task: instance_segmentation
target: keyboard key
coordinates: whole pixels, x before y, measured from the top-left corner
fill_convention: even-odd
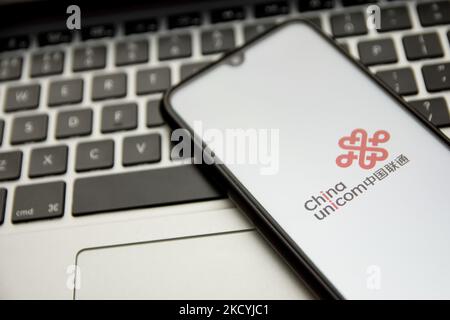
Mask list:
[[[123,142],[123,146],[122,161],[124,166],[128,166],[141,164],[159,162],[161,159],[161,136],[158,134],[151,134],[147,135],[144,135],[124,138]]]
[[[417,94],[418,92],[416,81],[413,72],[411,68],[400,68],[402,69],[389,70],[377,72],[376,74],[379,78],[396,92],[400,95],[410,95]]]
[[[147,127],[154,127],[164,125],[165,123],[164,119],[162,117],[160,110],[160,100],[152,100],[147,102],[147,114],[146,121]]]
[[[336,14],[332,15],[330,19],[332,30],[333,35],[336,37],[344,37],[349,36],[362,35],[367,34],[367,30],[366,23],[364,15],[360,12],[355,12],[351,13]]]
[[[164,68],[159,68],[139,71],[137,74],[137,94],[139,95],[155,93],[162,92],[168,89],[171,85],[171,70],[167,67],[162,67]]]
[[[74,79],[72,80],[57,81],[50,83],[48,98],[48,106],[58,106],[67,104],[71,104],[80,103],[83,97],[83,79]]]
[[[25,86],[20,86],[8,88],[6,95],[6,101],[4,111],[8,112],[31,109],[35,109],[39,106],[40,90],[40,85],[27,85]]]
[[[21,57],[7,57],[0,59],[0,82],[2,81],[15,80],[20,79],[22,71],[22,61],[23,61]]]
[[[33,149],[31,153],[31,158],[30,162],[29,175],[30,178],[42,177],[44,176],[62,174],[66,172],[67,164],[68,146],[57,146],[45,148]]]
[[[107,99],[120,98],[125,96],[127,91],[127,78],[125,73],[117,73],[108,75],[94,77],[93,80],[92,98],[94,101]]]
[[[13,124],[10,143],[14,145],[23,143],[44,141],[47,136],[48,116],[44,114],[15,118],[13,121]]]
[[[212,10],[210,15],[211,23],[217,23],[233,21],[238,20],[243,20],[245,17],[245,12],[243,7],[233,7],[229,8]]]
[[[93,26],[83,27],[81,31],[81,36],[82,40],[99,39],[99,38],[112,37],[115,35],[115,28],[113,24],[104,24],[102,25],[97,25]]]
[[[265,23],[263,24],[258,24],[248,25],[244,27],[244,37],[246,42],[247,42],[257,36],[271,28],[275,26],[275,23]]]
[[[437,1],[435,2],[419,3],[417,6],[417,12],[418,12],[421,24],[425,27],[430,26],[445,24],[450,24],[450,1]]]
[[[194,63],[182,65],[180,68],[180,79],[183,80],[192,75],[196,73],[203,68],[209,64],[208,62],[200,62],[198,63]]]
[[[189,202],[219,199],[224,197],[224,193],[211,184],[207,178],[193,165],[180,166],[119,174],[77,179],[74,185],[72,212],[74,216],[113,211],[157,206],[170,205]]]
[[[67,30],[58,30],[54,31],[42,32],[38,34],[38,40],[39,46],[44,46],[60,44],[65,43],[70,43],[72,40],[72,35],[71,31]]]
[[[4,220],[6,204],[7,194],[7,190],[4,188],[0,188],[0,225],[3,224]]]
[[[12,151],[10,152],[4,152],[0,153],[0,181],[15,180],[19,178],[21,173],[22,159],[22,151]]]
[[[447,103],[444,98],[441,97],[437,98],[433,98],[421,100],[411,101],[407,102],[418,111],[436,126],[441,127],[446,126],[450,126],[450,116]]]
[[[4,120],[0,120],[0,145],[2,144],[3,140],[4,129],[5,123],[4,125]]]
[[[169,16],[168,19],[168,28],[171,29],[187,27],[192,26],[196,26],[201,25],[202,21],[200,13],[194,12],[190,12],[192,13],[186,13],[175,15]]]
[[[429,92],[434,92],[446,90],[450,90],[450,63],[440,63],[442,64],[427,65],[422,67],[422,71],[426,87]]]
[[[186,34],[179,35],[165,36],[159,38],[159,53],[158,51],[159,60],[167,60],[171,59],[180,58],[190,57],[192,53],[191,35]]]
[[[207,31],[203,31],[201,35],[202,47],[202,54],[212,54],[227,51],[235,47],[235,41],[234,32],[232,28],[226,29]]]
[[[31,74],[30,72],[31,77],[36,77],[60,74],[63,72],[64,64],[64,53],[61,51],[56,51],[54,52],[40,53],[32,56],[31,67]]]
[[[381,64],[385,64],[397,62],[398,58],[396,52],[392,39],[381,39],[377,40],[363,41],[358,44],[358,49],[359,55],[361,62],[367,66],[371,66]]]
[[[113,140],[105,140],[101,141],[82,143],[77,146],[76,163],[76,171],[80,172],[92,170],[103,169],[111,168],[114,163],[114,144]]]
[[[105,68],[106,64],[106,47],[102,46],[93,47],[79,48],[74,50],[73,64],[72,69],[74,72],[85,71],[90,70],[101,69]]]
[[[298,3],[299,11],[301,12],[319,10],[332,8],[335,5],[334,0],[299,0]]]
[[[320,18],[318,17],[306,17],[303,19],[307,20],[313,24],[320,29],[322,29],[322,23]]]
[[[407,57],[410,61],[422,59],[442,57],[443,55],[443,50],[437,33],[427,33],[423,34],[405,36],[403,39],[403,43],[405,51]]]
[[[379,0],[342,0],[342,5],[345,6],[350,6],[366,4],[370,3],[374,3],[378,1]]]
[[[404,6],[398,6],[400,7],[381,8],[380,15],[380,29],[377,30],[380,32],[386,32],[390,31],[399,30],[410,29],[412,26],[408,9]]]
[[[92,110],[88,109],[83,109],[81,110],[62,112],[58,114],[56,130],[56,138],[59,139],[72,137],[77,136],[83,136],[90,135],[92,131]]]
[[[137,104],[133,103],[127,103],[129,104],[124,104],[109,106],[104,107],[102,111],[102,120],[101,129],[102,133],[108,133],[123,130],[129,130],[137,128]]]
[[[28,36],[23,35],[21,36],[14,36],[3,38],[0,39],[0,52],[5,51],[10,51],[15,50],[24,49],[29,47],[30,41]]]
[[[129,21],[125,23],[125,35],[144,33],[149,32],[153,32],[158,30],[158,24],[157,20],[153,18],[148,19]]]
[[[12,216],[12,222],[16,223],[53,218],[62,217],[64,213],[65,197],[65,183],[61,181],[48,183],[20,186],[16,188],[14,196],[14,202]]]
[[[143,63],[147,62],[149,58],[149,46],[147,40],[141,40],[137,41],[133,41],[121,42],[116,44],[116,66],[121,66],[134,64]]]
[[[341,43],[343,42],[339,43],[339,46],[346,51],[347,54],[350,54],[350,49],[348,43]]]
[[[265,3],[255,5],[254,10],[254,14],[255,18],[260,18],[273,16],[277,15],[281,15],[288,14],[289,12],[289,5],[287,1],[275,1],[271,2]]]

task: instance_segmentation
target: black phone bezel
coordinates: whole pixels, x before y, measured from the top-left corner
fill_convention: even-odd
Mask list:
[[[212,165],[202,165],[203,167],[208,166],[207,170],[226,187],[230,197],[248,216],[262,234],[282,256],[299,276],[304,280],[306,285],[320,298],[329,299],[344,299],[344,297],[321,272],[301,249],[277,223],[262,206],[224,165],[216,163]],[[359,61],[355,59],[331,37],[327,35],[319,28],[308,20],[295,18],[287,20],[270,28],[243,45],[228,52],[216,61],[211,63],[173,87],[165,93],[162,102],[162,113],[172,128],[182,128],[188,130],[193,138],[195,133],[175,111],[170,103],[172,94],[177,90],[199,77],[204,73],[227,61],[232,56],[244,51],[259,41],[286,26],[295,23],[306,24],[333,47],[349,60],[367,76],[369,80],[374,82],[401,106],[407,112],[411,113],[443,143],[450,148],[450,140],[440,130],[435,127],[423,116],[417,111],[411,107],[392,89],[371,73],[369,69]],[[194,141],[195,147],[204,150],[208,146],[201,140],[201,146]]]

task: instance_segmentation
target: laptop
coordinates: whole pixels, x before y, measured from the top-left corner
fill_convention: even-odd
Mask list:
[[[0,0],[0,262],[0,299],[310,299],[316,296],[260,235],[254,227],[227,197],[226,192],[203,170],[189,163],[189,159],[172,153],[171,131],[161,114],[160,101],[164,91],[217,58],[275,24],[290,18],[302,17],[310,20],[336,39],[352,55],[359,60],[450,137],[450,1],[367,1],[361,0],[249,1],[123,1],[108,3],[80,1],[76,8],[60,1]],[[366,8],[375,4],[380,12],[377,28],[370,27],[371,11]],[[69,19],[81,19],[81,30],[70,30]],[[361,269],[360,279],[371,276]]]

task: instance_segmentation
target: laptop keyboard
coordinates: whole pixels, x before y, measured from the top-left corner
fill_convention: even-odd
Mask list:
[[[26,222],[53,218],[57,221],[66,217],[208,200],[224,198],[224,194],[213,186],[194,166],[170,157],[170,132],[160,113],[159,104],[162,93],[172,85],[196,72],[225,52],[241,44],[288,17],[306,17],[332,35],[353,55],[357,57],[388,85],[405,98],[432,123],[448,134],[450,126],[449,108],[450,86],[450,1],[379,1],[381,8],[381,25],[378,31],[367,29],[364,4],[378,2],[350,0],[319,0],[315,1],[275,1],[248,6],[240,6],[130,21],[85,27],[79,34],[64,30],[45,32],[30,36],[16,36],[0,40],[0,93],[2,97],[0,116],[0,224]]]

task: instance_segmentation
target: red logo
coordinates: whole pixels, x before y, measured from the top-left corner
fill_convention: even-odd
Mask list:
[[[343,149],[348,151],[347,153],[341,155],[336,158],[336,164],[340,167],[345,168],[351,166],[354,160],[358,160],[359,166],[364,169],[372,169],[378,161],[382,161],[388,158],[388,152],[386,149],[379,147],[379,144],[385,143],[390,139],[390,135],[387,131],[383,130],[376,131],[373,136],[369,138],[368,133],[363,129],[354,129],[350,135],[342,137],[339,141],[339,146]]]

